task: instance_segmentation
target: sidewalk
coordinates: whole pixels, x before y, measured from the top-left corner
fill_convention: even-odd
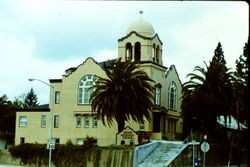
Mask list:
[[[0,164],[0,167],[22,167],[24,166],[14,165],[2,164]]]

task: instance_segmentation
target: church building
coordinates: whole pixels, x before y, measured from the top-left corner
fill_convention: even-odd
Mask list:
[[[90,97],[92,92],[89,88],[94,84],[97,79],[95,76],[106,77],[104,69],[104,64],[108,64],[112,61],[101,62],[97,62],[92,58],[88,58],[76,67],[72,67],[66,70],[61,79],[50,79],[50,96],[49,105],[36,107],[37,108],[24,109],[16,113],[16,125],[15,144],[26,143],[47,143],[51,132],[56,143],[65,144],[69,139],[75,144],[82,144],[87,137],[93,137],[99,146],[104,146],[116,144],[117,126],[115,123],[111,127],[103,125],[101,120],[98,120],[95,114],[91,112],[91,104]],[[130,127],[136,133],[144,132],[146,134],[150,134],[150,139],[158,139],[177,140],[182,138],[183,122],[181,108],[181,97],[182,85],[176,69],[174,65],[167,67],[163,65],[163,43],[151,24],[141,19],[139,19],[128,26],[126,34],[118,40],[118,57],[123,61],[131,61],[140,64],[139,67],[147,73],[149,77],[155,81],[155,93],[154,106],[151,112],[151,121],[146,121],[142,124],[131,121],[126,122],[126,126]],[[53,125],[52,131],[50,131],[51,121]],[[50,119],[53,115],[53,121]]]

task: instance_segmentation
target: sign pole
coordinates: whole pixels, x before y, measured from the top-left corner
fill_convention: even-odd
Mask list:
[[[205,167],[205,162],[206,160],[205,161],[206,152],[210,149],[210,145],[208,143],[207,141],[206,143],[207,135],[204,135],[204,141],[201,145],[201,149],[203,152],[203,167]]]
[[[205,167],[205,156],[206,152],[204,152],[203,155],[203,167]]]

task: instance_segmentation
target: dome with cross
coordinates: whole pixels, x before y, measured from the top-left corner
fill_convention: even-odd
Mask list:
[[[153,26],[149,23],[143,20],[144,19],[139,19],[139,20],[132,22],[129,26],[127,30],[127,34],[128,34],[133,31],[137,32],[139,34],[147,37],[151,37],[155,35],[155,32]]]

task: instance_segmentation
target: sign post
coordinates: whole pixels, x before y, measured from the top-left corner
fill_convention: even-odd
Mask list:
[[[207,136],[208,135],[204,135],[204,141],[201,145],[201,149],[203,152],[203,167],[205,167],[205,157],[206,151],[207,153],[210,148],[210,144],[209,146],[208,142],[206,142]]]

